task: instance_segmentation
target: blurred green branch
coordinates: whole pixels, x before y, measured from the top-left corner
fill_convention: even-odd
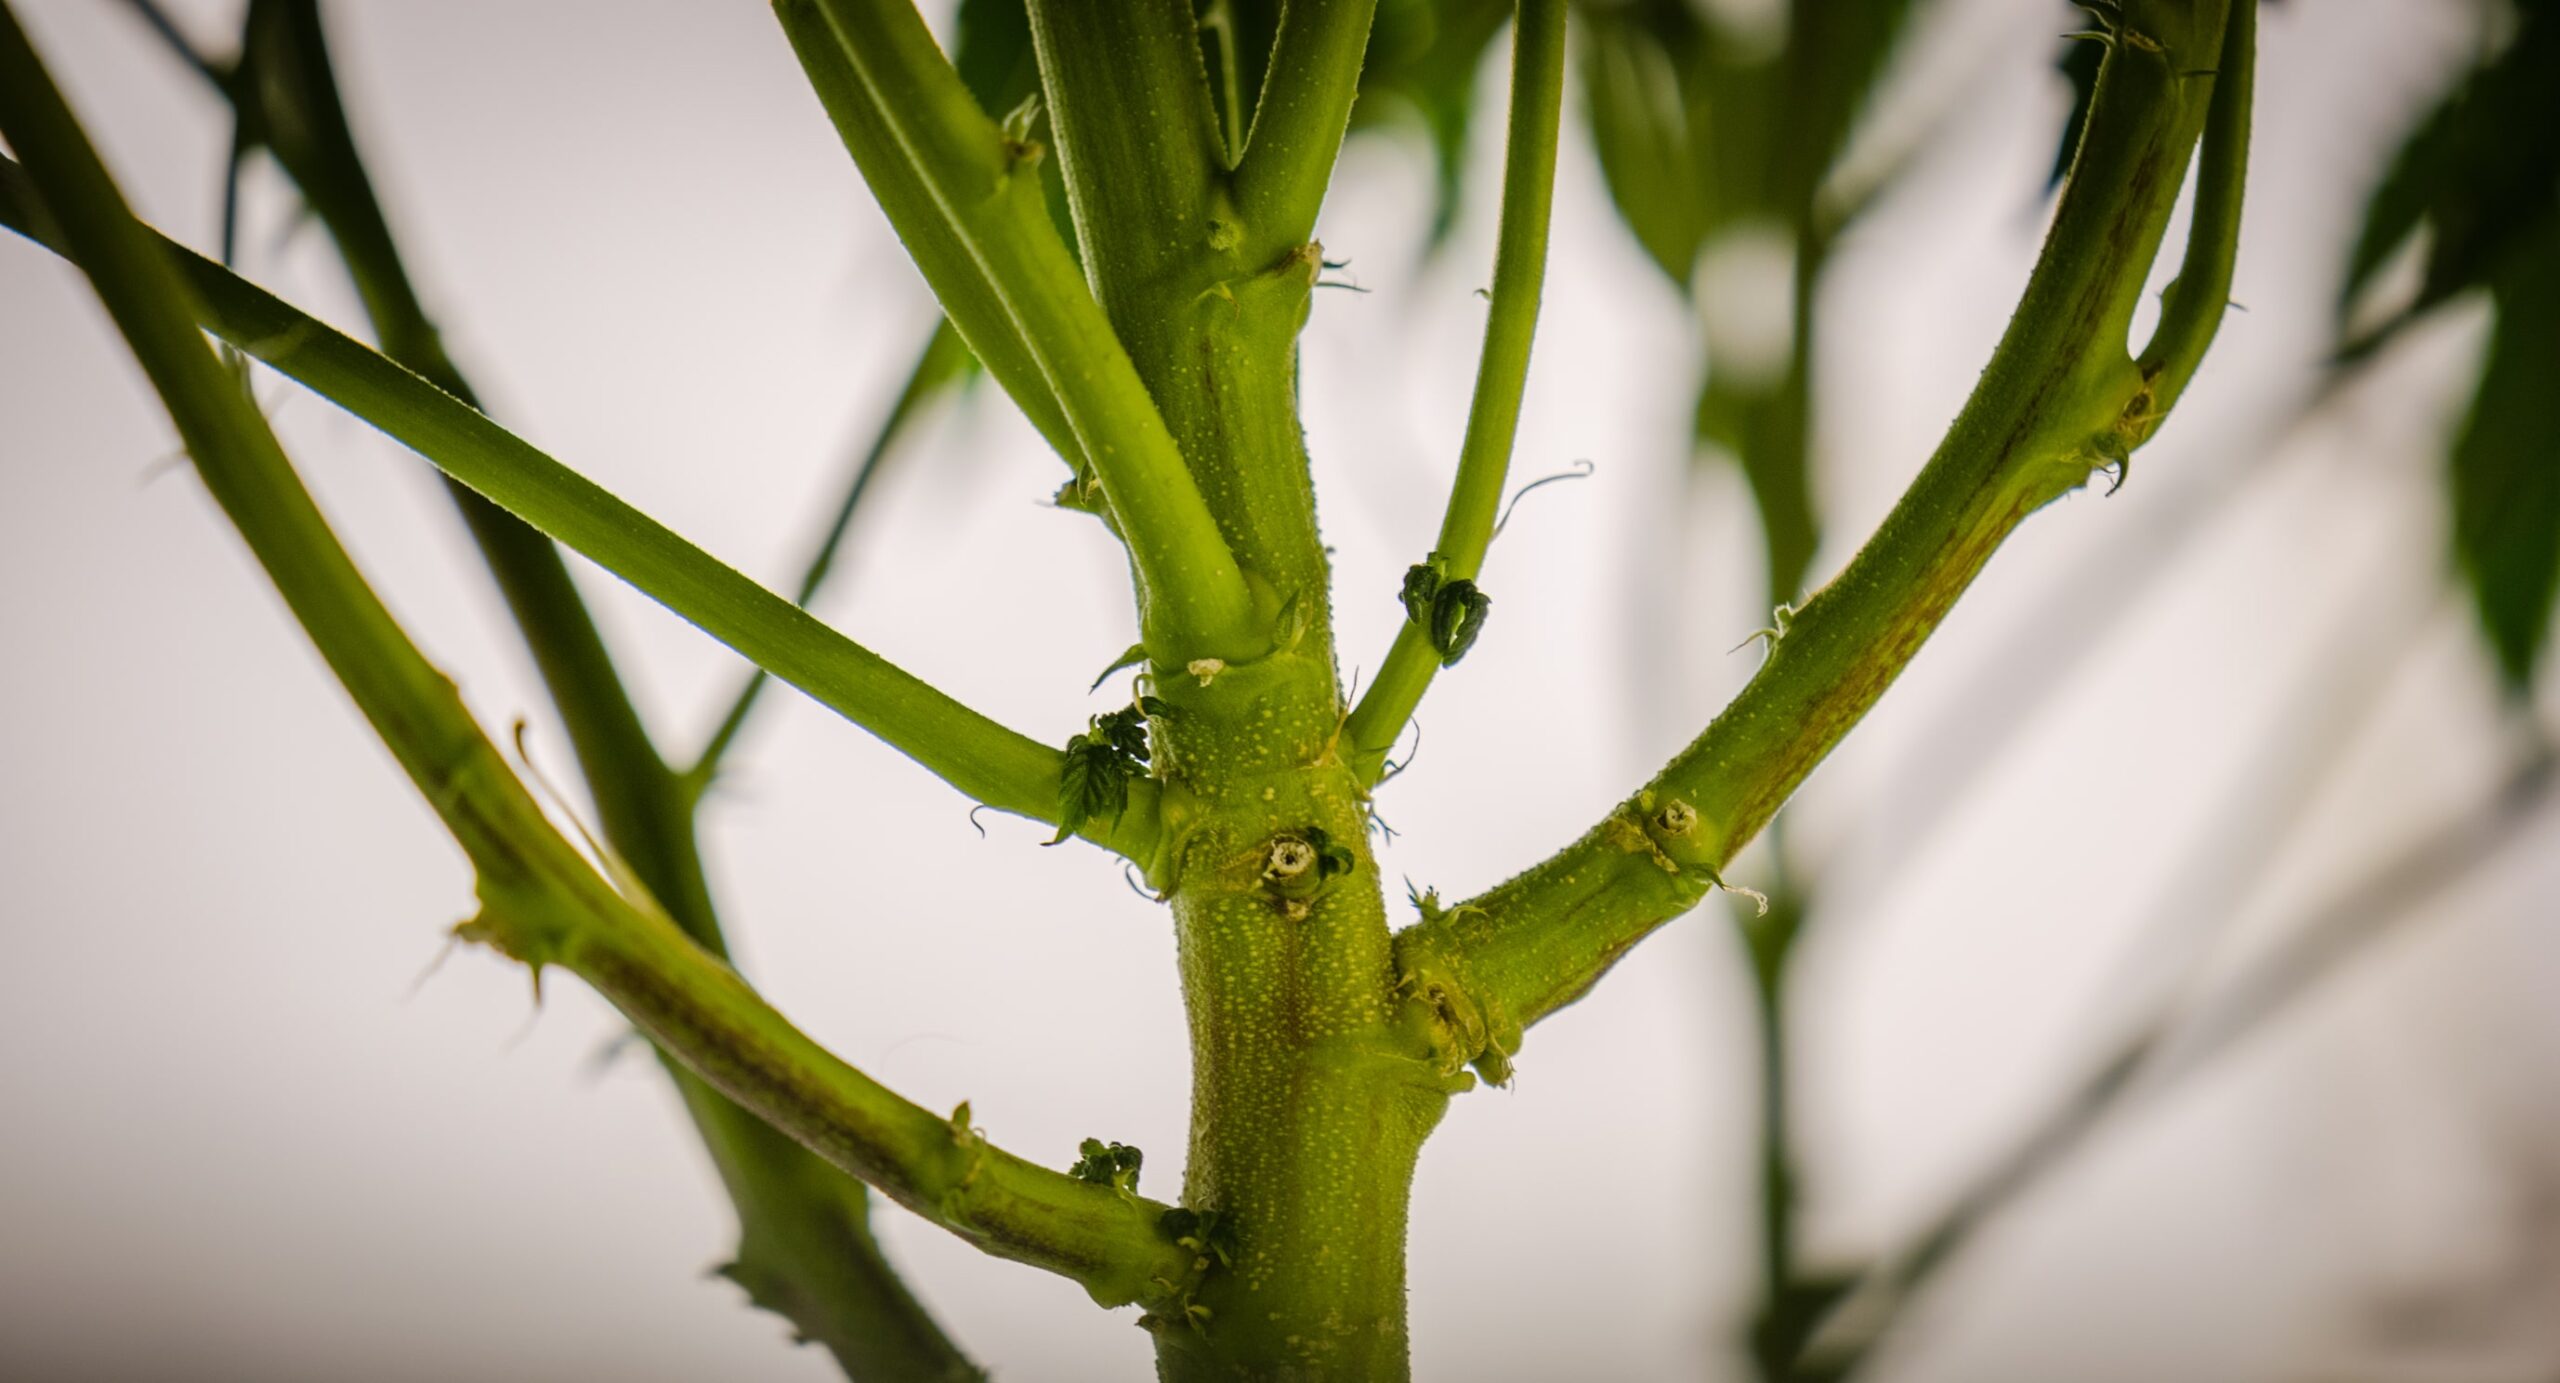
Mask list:
[[[897,1278],[872,1238],[867,1190],[722,1096],[660,1052],[740,1217],[740,1245],[726,1272],[756,1300],[788,1318],[803,1337],[823,1343],[855,1379],[968,1378],[977,1373]],[[726,956],[726,945],[704,869],[694,822],[695,791],[667,765],[641,722],[591,615],[551,540],[449,477],[445,487],[462,514],[565,723],[605,841],[680,928],[713,955]],[[316,0],[251,0],[238,55],[228,66],[199,65],[234,108],[237,131],[226,183],[225,244],[230,245],[241,161],[259,147],[272,153],[332,238],[388,356],[469,405],[477,398],[445,349],[407,270],[348,125]],[[861,491],[857,484],[823,553],[830,553]],[[135,1],[156,29],[178,41],[154,6]],[[805,605],[824,569],[823,557],[796,602]]]

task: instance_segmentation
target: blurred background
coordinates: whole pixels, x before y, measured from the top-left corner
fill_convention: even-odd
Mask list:
[[[2560,821],[2532,764],[2560,700],[2498,657],[2452,554],[2447,478],[2494,333],[2486,276],[2435,289],[2423,234],[2368,275],[2389,337],[2341,369],[2337,301],[2370,203],[2411,131],[2520,31],[2504,5],[2295,0],[2266,6],[2237,304],[2185,403],[2117,494],[2095,485],[2034,518],[1738,875],[1777,896],[1773,922],[1713,902],[1664,930],[1527,1043],[1515,1087],[1461,1097],[1425,1154],[1413,1211],[1412,1327],[1419,1378],[1747,1379],[1775,1321],[1865,1274],[1830,1343],[1890,1380],[2554,1380],[2560,1368]],[[79,277],[14,236],[0,242],[0,936],[0,1377],[32,1379],[833,1378],[833,1364],[707,1273],[731,1249],[732,1217],[666,1080],[591,993],[442,942],[470,906],[468,873],[173,451],[175,436]],[[1665,211],[1638,127],[1716,64],[1762,64],[1790,40],[1783,3],[1582,12],[1548,286],[1514,476],[1593,470],[1528,498],[1492,553],[1488,635],[1425,704],[1419,757],[1381,796],[1387,874],[1464,897],[1568,841],[1691,736],[1753,669],[1769,606],[1836,571],[1926,457],[1989,354],[2036,250],[2072,96],[2059,4],[1919,0],[1836,159],[1815,117],[1780,100],[1707,136],[1805,152],[1822,188]],[[501,420],[716,554],[786,590],[936,317],[761,5],[351,1],[325,8],[356,134],[446,344]],[[1188,1080],[1169,922],[1104,856],[970,806],[896,754],[785,690],[749,724],[703,822],[739,963],[795,1022],[897,1091],[936,1109],[963,1101],[1007,1149],[1063,1167],[1087,1135],[1144,1146],[1157,1195],[1177,1176]],[[1355,291],[1318,294],[1302,389],[1350,668],[1384,654],[1401,570],[1430,542],[1464,418],[1489,275],[1508,44],[1496,33],[1437,77],[1368,99],[1318,232]],[[1061,742],[1119,694],[1083,688],[1133,636],[1124,568],[1098,526],[1045,505],[1063,473],[1007,402],[983,385],[928,411],[870,488],[819,612],[868,646],[1035,738]],[[491,727],[529,719],[531,756],[557,784],[577,781],[565,741],[433,474],[366,426],[263,371],[254,386],[351,548]],[[122,3],[25,0],[17,6],[141,213],[183,242],[216,245],[231,113]],[[970,1353],[1003,1377],[1146,1377],[1148,1338],[1062,1280],[996,1262],[891,1209],[877,1219],[890,1256]],[[583,565],[578,571],[658,736],[680,755],[717,721],[740,665],[688,626]],[[272,164],[247,164],[237,233],[242,271],[328,320],[363,328],[344,270]],[[1805,381],[1810,441],[1795,491],[1766,439],[1790,380]],[[1760,1080],[1772,989],[1786,1057],[1787,1138],[1771,1142]],[[1774,1278],[1763,1164],[1776,1151],[1799,1186]],[[229,51],[239,4],[168,7],[202,51]],[[2549,124],[2501,127],[2509,148],[2550,151]]]

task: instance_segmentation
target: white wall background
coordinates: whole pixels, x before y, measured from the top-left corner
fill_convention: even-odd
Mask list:
[[[34,1379],[825,1378],[830,1365],[713,1281],[728,1211],[650,1063],[600,1063],[618,1024],[572,982],[532,1008],[522,974],[479,952],[439,959],[442,926],[469,911],[467,874],[172,452],[173,436],[81,281],[13,239],[0,257],[0,1376]],[[2250,229],[2232,317],[2188,404],[2118,496],[2078,495],[2031,522],[1877,715],[1810,786],[1799,821],[1840,902],[1805,951],[1801,1006],[1812,1252],[1842,1258],[1894,1245],[2059,1088],[2168,972],[2156,927],[2260,938],[2479,794],[2500,762],[2482,656],[2442,586],[2434,449],[2480,331],[2460,313],[2318,424],[2275,436],[2317,356],[2338,252],[2384,137],[2472,43],[2467,7],[2332,0],[2267,13]],[[331,12],[361,137],[448,339],[502,419],[718,554],[778,585],[931,313],[760,5],[372,3]],[[1904,1338],[1893,1376],[1930,1380],[2549,1378],[2560,1360],[2552,1207],[2560,1190],[2559,824],[2546,819],[2273,1034],[2123,1125],[1998,1226]],[[1062,1165],[1089,1133],[1142,1144],[1172,1179],[1188,1081],[1167,924],[1096,851],[1043,849],[1023,822],[970,829],[965,802],[823,711],[783,695],[743,744],[708,837],[741,958],[786,1014],[926,1105],[966,1100],[1006,1147]],[[1430,701],[1420,767],[1386,794],[1390,870],[1462,895],[1565,841],[1688,736],[1750,669],[1758,559],[1736,482],[1678,483],[1696,332],[1613,222],[1586,147],[1570,141],[1519,472],[1595,458],[1598,478],[1541,494],[1496,550],[1492,632]],[[1413,1333],[1422,1378],[1738,1378],[1730,1337],[1751,1290],[1750,1023],[1738,949],[1714,907],[1668,928],[1529,1045],[1517,1090],[1461,1098],[1425,1157],[1414,1218]],[[1836,566],[1922,460],[1986,356],[2034,250],[2040,180],[2063,94],[2045,66],[2058,11],[1954,0],[1911,54],[1918,89],[1961,88],[1945,147],[1843,251],[1825,304],[1824,485]],[[1130,637],[1122,570],[1093,524],[1041,508],[1056,467],[1000,400],[982,396],[884,485],[821,612],[858,638],[1003,720],[1061,741],[1090,709],[1083,685]],[[1303,390],[1342,585],[1345,658],[1374,660],[1392,630],[1395,574],[1428,542],[1463,416],[1490,253],[1490,177],[1444,260],[1414,264],[1426,210],[1418,145],[1359,145],[1321,233],[1371,293],[1320,296]],[[539,695],[428,472],[368,429],[271,377],[260,386],[304,472],[397,609],[493,726],[533,712]],[[225,129],[215,103],[106,0],[32,0],[24,15],[141,209],[181,238],[208,245]],[[890,1211],[890,1249],[962,1341],[1008,1378],[1143,1377],[1146,1338],[1065,1283],[989,1261]],[[2173,562],[1959,800],[1932,790],[1980,734],[1979,687],[2143,567]],[[2298,730],[2377,677],[2374,713],[2308,755],[2333,767],[2269,877],[2234,906],[2204,859]],[[730,655],[600,576],[587,582],[666,737],[697,735],[736,673]],[[248,246],[253,275],[341,323],[358,317],[318,238],[287,239],[283,184],[258,176]],[[2383,1349],[2372,1332],[2437,1292],[2497,1312],[2436,1354]],[[1638,647],[1644,616],[1676,614],[1675,654]],[[536,714],[536,757],[568,782],[562,737]],[[2252,466],[2259,477],[2191,513],[2182,499]],[[188,12],[214,38],[233,6],[209,0]],[[1636,560],[1685,531],[1685,558]]]

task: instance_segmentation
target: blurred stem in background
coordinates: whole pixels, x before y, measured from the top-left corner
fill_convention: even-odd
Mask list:
[[[1709,358],[1692,429],[1700,458],[1737,462],[1756,502],[1777,634],[1805,583],[1821,530],[1812,477],[1816,295],[1837,235],[1906,167],[1920,140],[1858,173],[1837,161],[1912,6],[1789,4],[1777,24],[1738,32],[1675,2],[1591,6],[1584,56],[1594,138],[1618,209],[1644,250],[1700,306]],[[2549,375],[2560,266],[2548,142],[2514,141],[2512,131],[2560,120],[2552,5],[2524,4],[2519,28],[2422,121],[2374,199],[2342,292],[2339,365],[2298,414],[2238,455],[2271,457],[2391,334],[2467,289],[2487,288],[2501,309],[2489,367],[2453,450],[2454,547],[2510,688],[2529,687],[2560,573],[2560,481],[2521,454],[2559,426],[2546,387],[2528,398],[2522,379]],[[1817,907],[1817,872],[1788,845],[1781,821],[1771,835],[1765,909],[1737,908],[1757,1005],[1761,1303],[1746,1334],[1753,1365],[1768,1380],[1834,1379],[1862,1365],[1920,1281],[2138,1084],[2147,1091],[2193,1068],[2228,1040],[2195,1044],[2173,1069],[2150,1059],[2182,997],[2174,986],[2164,1009],[1902,1258],[1846,1274],[1806,1270],[1797,1249],[1800,1189],[1790,1120],[1789,965]],[[2109,549],[2106,579],[2078,583],[1997,667],[1997,694],[1972,697],[1917,779],[1930,821],[1941,821],[2021,723],[2207,524],[2195,521],[2269,466],[2223,464],[2156,523]],[[2304,701],[2332,707],[2262,764],[2196,870],[2220,881],[2208,924],[2236,909],[2384,682],[2372,650],[2395,645],[2359,625],[2324,659]],[[2374,878],[2374,897],[2413,903],[2528,820],[2550,777],[2541,732],[2525,714],[2527,752],[2476,818],[2477,838],[2432,835]],[[2235,1036],[2274,1016],[2392,911],[2375,902],[2331,909],[2238,992],[2220,1032]],[[2417,297],[2355,331],[2351,311],[2389,254],[2424,224],[2436,232]],[[2051,174],[2061,184],[2083,131],[2105,39],[2075,35],[2056,66],[2074,94]],[[2226,294],[2229,261],[2214,275],[2185,270],[2171,293]],[[2229,203],[2199,215],[2236,216],[2238,166],[2204,194]],[[1924,829],[1897,839],[1887,873],[1917,853]],[[1753,297],[1784,281],[1784,313]],[[2114,6],[2090,5],[2102,29]]]
[[[1650,258],[1697,306],[1708,354],[1691,421],[1696,462],[1736,464],[1751,489],[1763,539],[1764,605],[1783,608],[1801,595],[1822,537],[1812,462],[1816,302],[1824,271],[1841,232],[1900,174],[1919,144],[1909,144],[1853,188],[1831,180],[1852,128],[1915,6],[1908,0],[1845,4],[1790,0],[1779,17],[1783,31],[1740,31],[1679,0],[1638,0],[1635,4],[1586,6],[1584,85],[1600,164],[1619,211]],[[1746,902],[1733,916],[1748,957],[1756,1015],[1760,1299],[1747,1330],[1748,1351],[1762,1378],[1793,1378],[1792,1362],[1837,1289],[1831,1280],[1807,1278],[1797,1261],[1798,1173],[1791,1129],[1787,991],[1796,942],[1816,911],[1815,881],[1791,856],[1783,818],[1770,831],[1765,909]]]
[[[704,867],[695,814],[702,787],[751,711],[765,674],[749,679],[693,769],[673,771],[644,727],[589,610],[551,539],[449,478],[444,485],[466,523],[568,734],[605,839],[692,940],[718,956],[727,950]],[[869,1190],[716,1091],[660,1051],[660,1059],[708,1149],[740,1219],[740,1246],[723,1272],[805,1337],[825,1345],[855,1379],[973,1378],[980,1375],[891,1270],[871,1233]],[[249,5],[236,57],[226,64],[199,54],[152,0],[127,0],[134,10],[230,103],[235,123],[221,215],[225,261],[236,255],[242,166],[260,152],[271,154],[324,229],[347,270],[385,354],[475,408],[477,396],[447,352],[407,269],[348,124],[316,0],[255,0]],[[947,330],[939,329],[866,452],[795,595],[804,606],[817,594],[873,475],[926,405],[967,375],[967,357]]]

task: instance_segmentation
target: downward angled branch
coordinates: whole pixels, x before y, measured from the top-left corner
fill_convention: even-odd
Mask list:
[[[170,414],[199,473],[342,683],[473,863],[483,909],[462,931],[533,965],[558,964],[581,976],[702,1078],[835,1164],[988,1251],[1071,1276],[1103,1302],[1169,1299],[1186,1280],[1191,1257],[1157,1230],[1163,1206],[1032,1165],[988,1146],[962,1113],[946,1120],[901,1099],[810,1042],[645,898],[620,894],[559,835],[464,708],[453,686],[408,639],[337,543],[264,421],[199,335],[187,307],[191,291],[162,244],[134,219],[7,7],[0,4],[0,132],[21,155],[69,254],[88,276]]]
[[[195,308],[203,327],[363,419],[550,537],[586,557],[990,807],[1055,824],[1062,753],[999,725],[869,651],[721,562],[405,368],[185,248],[160,240],[187,290],[171,301]],[[0,224],[62,249],[48,230],[47,208],[19,165],[0,158]],[[1156,828],[1152,802],[1135,801],[1117,826],[1090,838],[1142,863],[1152,853]]]
[[[1477,578],[1494,531],[1517,429],[1545,271],[1564,74],[1565,0],[1520,0],[1516,20],[1504,183],[1490,311],[1458,469],[1429,566],[1440,588]],[[1350,716],[1345,735],[1354,772],[1363,784],[1373,784],[1445,656],[1428,611],[1416,610],[1400,628],[1376,679]]]
[[[1019,340],[1103,492],[1141,580],[1142,629],[1159,664],[1179,666],[1204,656],[1241,661],[1268,652],[1268,613],[1257,618],[1253,597],[1161,414],[1058,234],[1032,163],[1039,153],[1028,128],[1006,131],[987,116],[940,52],[909,0],[778,0],[776,12],[850,151],[930,282],[974,347],[983,331]]]
[[[1580,996],[1630,947],[1720,883],[1720,872],[1894,681],[2003,540],[2027,515],[2126,457],[2158,428],[2160,392],[2180,359],[2210,336],[2221,298],[2174,298],[2157,334],[2168,356],[2150,371],[2127,353],[2128,326],[2216,88],[2216,57],[2237,69],[2249,56],[2250,0],[2235,0],[2226,51],[2223,0],[2136,0],[2123,6],[2074,171],[2016,316],[1948,437],[1874,536],[1838,578],[1770,632],[1765,666],[1689,748],[1571,847],[1477,899],[1427,918],[1398,938],[1407,971],[1446,991],[1453,1019],[1498,1058],[1522,1028]],[[2245,138],[2207,139],[2206,184],[2222,181]],[[2215,104],[2217,125],[2246,120],[2246,89]],[[2197,234],[2225,239],[2236,232],[2236,202]]]

